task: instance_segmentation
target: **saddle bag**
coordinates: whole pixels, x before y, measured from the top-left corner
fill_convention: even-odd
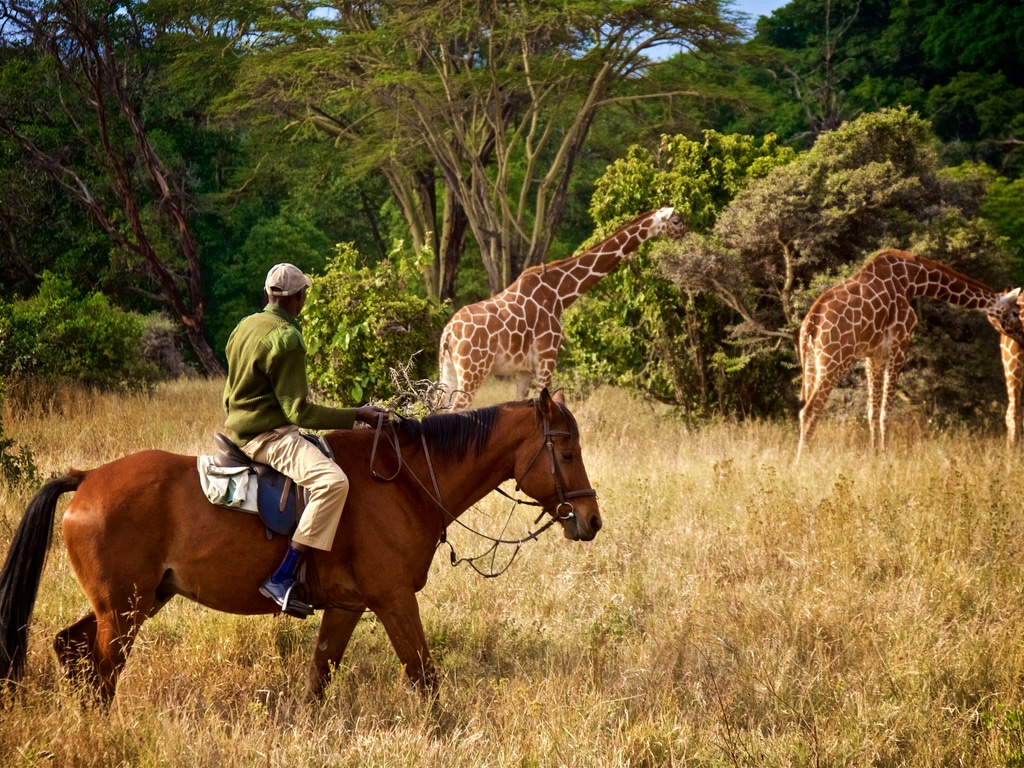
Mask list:
[[[226,436],[216,432],[214,436],[218,451],[211,456],[199,456],[197,464],[204,492],[211,503],[227,508],[258,514],[268,530],[268,538],[271,532],[291,536],[307,501],[307,492],[288,477],[271,466],[254,461]],[[314,444],[324,455],[333,460],[334,456],[326,441],[315,435],[303,434],[303,438]]]

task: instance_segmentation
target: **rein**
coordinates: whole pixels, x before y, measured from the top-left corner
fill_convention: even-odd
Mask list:
[[[496,491],[513,502],[509,515],[509,520],[517,505],[543,507],[534,522],[535,526],[547,512],[552,518],[539,528],[518,539],[505,539],[484,534],[467,525],[449,511],[443,502],[424,433],[420,434],[424,454],[433,489],[433,494],[414,472],[409,473],[437,505],[443,516],[479,537],[491,542],[491,546],[482,554],[466,558],[458,557],[452,544],[447,540],[447,525],[443,525],[438,544],[449,546],[450,562],[453,568],[462,563],[467,563],[480,575],[486,578],[493,578],[501,575],[513,564],[523,544],[536,539],[545,531],[557,522],[575,517],[575,510],[569,499],[596,496],[597,492],[592,488],[565,491],[563,478],[555,458],[553,438],[572,436],[568,430],[552,430],[548,418],[542,417],[545,441],[537,450],[523,474],[533,466],[543,449],[547,448],[558,501],[551,505],[514,497],[498,487]],[[378,417],[370,458],[371,473],[376,478],[385,482],[393,481],[401,471],[403,463],[397,432],[391,427],[390,440],[398,461],[398,468],[389,476],[381,475],[373,468],[380,435],[383,431],[384,417],[382,412]],[[499,545],[509,545],[515,548],[508,562],[498,570],[484,571],[477,567],[476,562],[489,556],[493,564]]]

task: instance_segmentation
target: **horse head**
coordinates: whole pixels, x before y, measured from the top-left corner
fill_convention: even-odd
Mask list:
[[[545,387],[535,401],[539,433],[537,441],[525,441],[516,460],[515,478],[519,488],[542,504],[545,512],[553,516],[562,526],[565,537],[572,540],[591,541],[602,527],[595,490],[591,487],[581,455],[578,425],[565,403],[560,389],[552,396]]]

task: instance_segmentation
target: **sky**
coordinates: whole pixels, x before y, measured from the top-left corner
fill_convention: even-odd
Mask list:
[[[730,10],[748,15],[750,18],[746,25],[749,29],[748,33],[752,33],[758,17],[764,15],[770,15],[772,11],[782,6],[787,4],[790,0],[732,0]]]
[[[761,15],[770,15],[773,10],[787,4],[789,0],[733,0],[733,6],[735,10],[750,15],[754,20]]]

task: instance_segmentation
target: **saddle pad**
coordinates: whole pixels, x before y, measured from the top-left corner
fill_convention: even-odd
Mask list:
[[[258,495],[257,484],[257,473],[248,467],[225,467],[215,464],[212,456],[201,455],[196,458],[202,490],[210,502],[219,506],[258,514],[257,499]]]

